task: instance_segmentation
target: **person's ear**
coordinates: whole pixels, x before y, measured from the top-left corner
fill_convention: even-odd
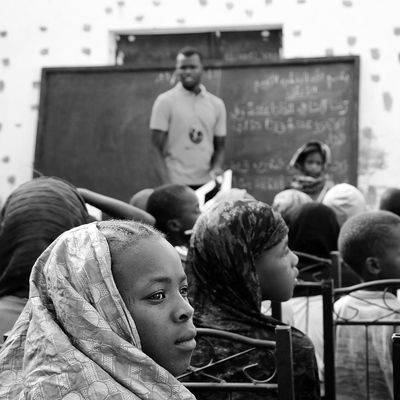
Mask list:
[[[180,231],[182,227],[180,221],[177,219],[169,219],[166,224],[167,228],[170,232],[174,232],[175,233]]]
[[[379,259],[375,257],[368,257],[365,262],[365,266],[368,273],[374,276],[378,276],[382,271],[379,261]]]

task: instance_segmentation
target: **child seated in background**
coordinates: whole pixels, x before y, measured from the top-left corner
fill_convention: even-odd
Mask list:
[[[39,257],[32,271],[29,301],[0,352],[0,398],[10,400],[25,397],[40,399],[82,398],[99,399],[111,398],[136,399],[195,399],[174,377],[187,371],[195,344],[196,331],[192,321],[193,309],[188,302],[186,277],[177,253],[159,232],[149,226],[131,221],[105,221],[81,226],[63,234]]]
[[[331,151],[327,145],[318,141],[310,141],[305,144],[296,151],[289,163],[289,167],[294,169],[299,173],[292,177],[290,188],[299,190],[309,195],[314,201],[321,202],[327,192],[333,185],[333,183],[326,174],[326,170],[331,161]]]
[[[84,200],[75,187],[68,182],[54,177],[40,177],[32,180],[21,185],[12,192],[7,199],[1,212],[0,241],[0,345],[3,341],[3,335],[11,329],[22,311],[28,299],[29,287],[29,278],[33,265],[42,252],[61,234],[70,229],[92,221],[86,209]]]
[[[322,202],[326,205],[332,208],[336,215],[339,225],[342,226],[345,221],[355,215],[367,211],[366,201],[364,196],[359,189],[354,186],[347,183],[339,183],[341,184],[334,185],[326,194]]]
[[[271,340],[275,340],[275,327],[283,323],[261,313],[261,304],[262,300],[285,301],[292,296],[298,271],[296,267],[298,259],[288,248],[287,227],[281,216],[265,203],[254,200],[237,200],[217,203],[214,207],[202,213],[194,226],[187,261],[187,272],[190,289],[189,293],[191,302],[195,309],[194,321],[197,327],[221,329],[255,338]],[[296,399],[320,399],[319,384],[313,344],[308,337],[296,329],[292,328],[294,372]],[[232,365],[226,368],[222,365],[216,373],[220,379],[245,379],[242,367],[254,364],[251,371],[264,377],[274,367],[263,351],[243,356],[243,364],[233,361]],[[214,347],[216,353],[223,358],[244,350],[243,346],[217,342]],[[240,393],[235,399],[269,399],[277,397],[256,394]],[[226,399],[225,394],[214,392],[198,398],[217,399]],[[207,350],[199,347],[195,358],[207,359]]]
[[[295,219],[299,211],[300,207],[304,204],[313,202],[310,196],[299,190],[293,189],[287,189],[280,192],[275,195],[272,204],[272,208],[280,213],[289,228]]]
[[[297,216],[292,223],[289,232],[289,246],[292,250],[321,258],[326,260],[330,260],[330,253],[337,250],[337,243],[339,232],[339,226],[334,211],[321,203],[311,202],[299,207]],[[322,298],[320,289],[313,290],[299,286],[295,288],[293,298],[288,301],[292,308],[294,317],[293,326],[306,333],[314,343],[319,372],[320,380],[324,382],[324,368],[323,311]],[[305,255],[300,254],[298,267],[299,271],[299,279],[308,282],[319,282],[330,275],[330,264],[313,261]]]
[[[180,255],[182,262],[185,262],[191,233],[194,225],[200,214],[199,202],[197,197],[195,191],[188,186],[179,184],[165,184],[155,189],[153,193],[149,196],[146,209],[155,219],[155,227],[165,234],[167,239],[176,249]]]
[[[393,399],[393,386],[391,344],[391,337],[395,328],[391,326],[370,326],[367,331],[365,326],[349,326],[339,325],[336,329],[336,391],[339,399],[346,400],[363,400],[367,398],[367,386],[366,369],[368,364],[369,379],[370,400]],[[400,279],[400,217],[390,212],[384,211],[375,211],[359,214],[351,218],[343,225],[338,239],[339,251],[344,261],[366,282],[385,279]],[[358,290],[338,300],[334,306],[337,319],[342,319],[354,321],[399,320],[400,326],[400,302],[393,294],[387,291],[378,291]],[[365,350],[368,343],[368,352]]]

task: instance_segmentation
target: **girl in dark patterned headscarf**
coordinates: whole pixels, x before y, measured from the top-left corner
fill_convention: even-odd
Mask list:
[[[47,177],[41,177],[21,185],[9,196],[1,212],[0,219],[1,223],[0,228],[0,344],[3,340],[3,334],[11,329],[23,308],[27,300],[29,292],[29,276],[34,263],[43,251],[62,233],[74,227],[90,222],[91,219],[86,210],[85,203],[74,186],[67,182],[57,178]]]
[[[195,309],[194,322],[199,327],[222,329],[260,339],[275,339],[274,329],[280,322],[261,313],[261,300],[285,301],[291,297],[297,273],[297,257],[287,248],[287,237],[288,229],[280,215],[272,210],[270,206],[256,200],[239,200],[220,204],[201,216],[195,224],[190,246],[186,271],[189,281],[189,297]],[[320,399],[319,388],[313,344],[304,334],[293,328],[292,336],[296,399]],[[241,381],[244,377],[242,370],[243,365],[257,363],[262,369],[253,373],[258,376],[271,369],[264,354],[245,355],[240,366],[236,364],[224,370],[216,370],[215,375],[224,379],[234,378]],[[229,345],[214,341],[215,349],[220,356],[226,356],[243,349],[241,345]],[[223,394],[213,393],[204,398],[218,399],[225,398]],[[197,358],[204,359],[203,348],[199,346]],[[241,398],[249,398],[244,393]],[[254,393],[252,398],[258,398]]]

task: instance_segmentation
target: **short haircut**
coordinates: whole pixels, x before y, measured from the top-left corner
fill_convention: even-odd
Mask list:
[[[188,186],[180,184],[166,184],[155,189],[148,199],[146,210],[149,213],[156,219],[155,227],[164,233],[168,233],[167,222],[172,219],[180,217],[182,210],[182,195],[189,190]]]
[[[201,53],[197,48],[188,46],[185,46],[179,50],[178,55],[181,54],[185,56],[185,57],[189,57],[193,55],[198,55],[201,62],[203,59],[203,57]]]
[[[382,195],[380,200],[380,204],[379,208],[382,210],[390,211],[400,216],[400,189],[394,188],[388,188]]]
[[[364,275],[365,260],[369,257],[380,257],[385,253],[387,246],[393,242],[392,237],[393,228],[400,226],[400,217],[391,212],[385,211],[372,211],[355,215],[346,221],[342,227],[339,235],[338,244],[339,251],[344,261],[360,276]]]

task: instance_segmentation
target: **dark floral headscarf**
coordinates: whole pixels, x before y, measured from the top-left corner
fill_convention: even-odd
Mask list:
[[[281,216],[265,203],[253,200],[239,200],[220,204],[200,217],[194,227],[187,262],[187,271],[189,282],[191,300],[195,306],[204,309],[201,315],[210,314],[205,310],[211,307],[212,313],[220,315],[226,312],[230,315],[234,315],[238,321],[247,322],[252,316],[257,319],[260,317],[261,297],[261,291],[255,268],[255,260],[262,252],[275,246],[287,235],[288,229]],[[218,307],[218,313],[213,310]]]
[[[189,298],[195,309],[194,320],[196,326],[200,327],[221,329],[259,339],[275,340],[275,327],[283,323],[261,313],[261,290],[255,268],[255,261],[260,254],[276,245],[288,234],[288,229],[281,216],[265,203],[253,200],[237,200],[219,204],[202,215],[195,224],[190,245],[186,270],[189,283]],[[296,400],[320,400],[319,384],[313,343],[308,337],[296,329],[292,328],[293,363]],[[271,369],[270,361],[263,352],[256,352],[252,355],[243,355],[230,364],[214,367],[213,373],[218,379],[244,381],[243,365],[258,366],[258,372],[262,374]],[[224,358],[243,351],[243,345],[222,342],[217,340],[211,340],[217,359]],[[206,364],[209,353],[199,342],[193,358],[203,361],[198,365]],[[202,393],[201,398],[209,400],[226,400],[225,393],[211,392],[206,394]],[[252,400],[263,399],[277,399],[275,395],[268,396],[251,393]],[[240,400],[249,399],[249,394],[244,392],[234,398]]]

